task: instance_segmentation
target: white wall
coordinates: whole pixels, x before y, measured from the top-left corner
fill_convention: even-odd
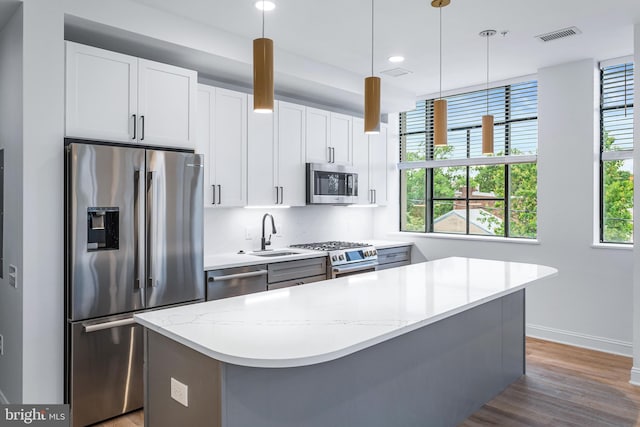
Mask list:
[[[63,146],[64,120],[64,17],[61,0],[24,0],[23,53],[23,178],[23,267],[21,271],[23,292],[23,392],[22,399],[24,403],[62,403],[63,397]]]
[[[633,335],[634,348],[633,355],[634,359],[631,374],[631,382],[636,385],[640,385],[640,247],[634,244],[634,250],[633,257],[634,261],[633,288],[633,322],[634,326]],[[634,151],[634,176],[640,176],[640,115],[634,114],[634,146],[636,147]],[[634,61],[635,65],[634,70],[634,82],[640,82],[640,23],[634,26]],[[634,234],[638,241],[640,234],[640,209],[634,209]],[[634,202],[634,206],[640,206],[640,189],[637,184],[635,185]]]
[[[370,239],[373,234],[373,209],[329,206],[307,206],[284,209],[206,208],[204,215],[205,237],[204,246],[205,254],[236,252],[241,249],[246,251],[260,249],[262,217],[267,212],[273,215],[278,233],[272,240],[272,248],[285,247],[291,244],[331,240],[355,240]],[[268,235],[271,230],[268,218],[265,230]],[[252,238],[249,240],[245,239],[247,228]]]
[[[632,286],[633,254],[631,249],[621,249],[594,247],[594,225],[598,222],[594,207],[597,191],[597,177],[598,107],[597,64],[592,59],[539,69],[538,239],[538,245],[483,239],[437,238],[405,233],[389,233],[376,236],[414,241],[419,252],[429,260],[454,255],[538,263],[553,266],[559,269],[559,276],[539,283],[531,287],[527,294],[527,334],[539,337],[626,355],[632,355]],[[376,227],[394,231],[398,228],[393,212],[388,212],[399,207],[391,206],[376,215]],[[397,172],[390,187],[396,193],[389,200],[397,200],[398,184]]]
[[[23,297],[22,286],[15,288],[8,286],[8,264],[16,265],[21,273],[23,267],[22,220],[23,157],[22,152],[22,34],[22,10],[21,6],[0,33],[0,119],[0,148],[4,150],[4,265],[2,273],[3,277],[0,281],[0,332],[4,339],[4,355],[0,357],[0,403],[7,401],[13,403],[22,401],[22,305]]]

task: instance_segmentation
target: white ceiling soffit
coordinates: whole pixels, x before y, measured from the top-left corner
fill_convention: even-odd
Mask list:
[[[442,91],[483,84],[486,80],[486,41],[477,34],[485,28],[495,28],[500,33],[491,40],[490,65],[490,81],[497,81],[535,73],[541,68],[587,58],[599,60],[633,54],[633,24],[640,21],[640,0],[616,0],[615,5],[593,0],[452,0],[450,5],[442,10]],[[274,39],[275,51],[276,90],[323,103],[343,104],[346,109],[362,110],[363,78],[371,73],[371,41],[370,0],[324,0],[320,2],[293,0],[275,0],[276,9],[265,14],[265,36]],[[261,12],[253,6],[253,0],[78,0],[65,0],[69,15],[165,41],[184,51],[172,54],[184,61],[203,62],[210,66],[197,69],[211,78],[230,81],[244,87],[251,87],[251,40],[261,35]],[[383,78],[382,95],[383,109],[387,112],[407,108],[407,94],[415,98],[439,90],[439,59],[438,12],[427,0],[376,0],[374,71]],[[534,36],[574,26],[583,34],[556,40],[552,43],[542,43]],[[407,58],[401,66],[412,73],[396,77],[387,76],[380,72],[395,68],[386,58],[397,53]],[[197,59],[198,54],[213,55],[216,60]],[[500,36],[501,31],[509,31],[505,37]],[[225,69],[228,61],[233,65]]]

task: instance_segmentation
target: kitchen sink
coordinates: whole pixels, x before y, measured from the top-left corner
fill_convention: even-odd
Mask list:
[[[300,252],[286,251],[265,251],[263,252],[252,252],[251,255],[253,255],[263,257],[275,257],[279,256],[296,255],[300,254]]]

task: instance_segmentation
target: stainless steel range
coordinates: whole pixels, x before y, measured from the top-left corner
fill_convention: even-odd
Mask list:
[[[330,267],[327,274],[328,278],[335,278],[372,271],[375,271],[378,264],[377,257],[377,252],[375,247],[363,243],[339,241],[327,241],[314,243],[290,245],[290,247],[314,250],[327,251],[328,263]]]

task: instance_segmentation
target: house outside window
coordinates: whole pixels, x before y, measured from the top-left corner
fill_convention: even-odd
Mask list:
[[[527,81],[448,97],[448,146],[436,148],[433,143],[433,99],[418,102],[416,109],[400,114],[400,166],[401,180],[400,205],[401,231],[506,237],[533,238],[537,237],[537,81]],[[481,118],[487,111],[487,103],[489,112],[494,115],[494,155],[481,155]]]
[[[609,64],[600,63],[600,89],[601,93],[600,114],[600,195],[599,199],[600,215],[600,242],[629,244],[633,243],[633,116],[634,74],[632,62]]]

